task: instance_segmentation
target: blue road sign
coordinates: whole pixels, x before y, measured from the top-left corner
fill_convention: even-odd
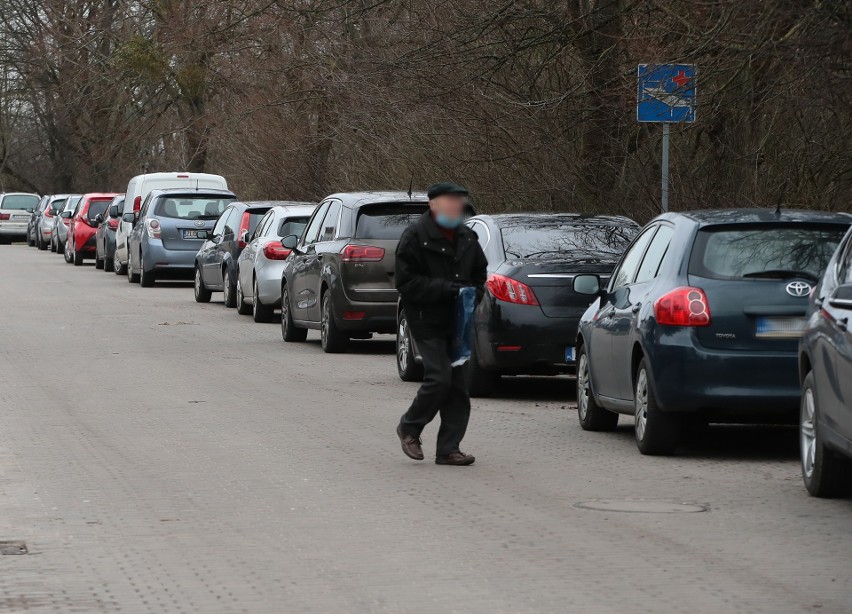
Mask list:
[[[637,119],[640,122],[657,122],[666,123],[695,122],[696,89],[695,84],[695,66],[684,64],[669,64],[663,65],[639,64],[638,71]]]

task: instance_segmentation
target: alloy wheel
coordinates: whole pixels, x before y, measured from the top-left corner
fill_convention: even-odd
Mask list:
[[[330,301],[324,297],[322,305],[321,328],[321,342],[323,347],[328,346],[328,324],[330,316]]]
[[[809,478],[812,476],[814,469],[817,445],[816,436],[815,413],[815,402],[813,390],[808,387],[804,392],[804,396],[802,405],[800,427],[800,447],[802,458],[802,465],[805,475]]]
[[[581,355],[577,371],[577,395],[578,409],[581,419],[585,420],[587,416],[589,404],[589,378],[588,359],[584,350]]]
[[[636,388],[636,409],[635,420],[636,438],[641,441],[644,437],[647,425],[648,393],[648,383],[647,374],[645,369],[641,369],[638,374]]]
[[[223,281],[223,295],[224,303],[226,306],[230,304],[231,300],[230,279],[230,272],[226,270]]]
[[[408,367],[409,350],[410,346],[410,341],[408,334],[407,320],[403,317],[400,321],[397,339],[398,339],[397,358],[400,370],[402,371],[406,371]]]

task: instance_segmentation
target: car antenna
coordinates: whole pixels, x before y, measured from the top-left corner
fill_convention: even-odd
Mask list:
[[[779,199],[775,212],[776,217],[780,218],[782,213],[781,209],[782,205],[781,201]]]
[[[412,200],[413,191],[413,187],[414,175],[412,172],[412,174],[409,187],[407,194],[409,198],[409,200]]]
[[[196,182],[196,192],[200,191],[199,190],[199,179],[197,179]]]

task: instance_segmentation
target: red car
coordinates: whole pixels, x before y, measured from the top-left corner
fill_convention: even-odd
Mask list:
[[[71,218],[65,248],[65,259],[67,263],[72,263],[76,266],[82,265],[84,258],[96,258],[96,231],[116,193],[90,193],[82,196]]]

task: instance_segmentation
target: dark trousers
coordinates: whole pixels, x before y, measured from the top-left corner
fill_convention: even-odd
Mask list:
[[[449,356],[450,341],[445,338],[434,338],[414,339],[422,359],[424,368],[424,380],[413,402],[401,419],[402,431],[418,438],[423,430],[440,412],[441,424],[438,432],[436,454],[442,456],[457,451],[466,431],[470,415],[470,402],[465,373],[467,365],[452,368]]]

